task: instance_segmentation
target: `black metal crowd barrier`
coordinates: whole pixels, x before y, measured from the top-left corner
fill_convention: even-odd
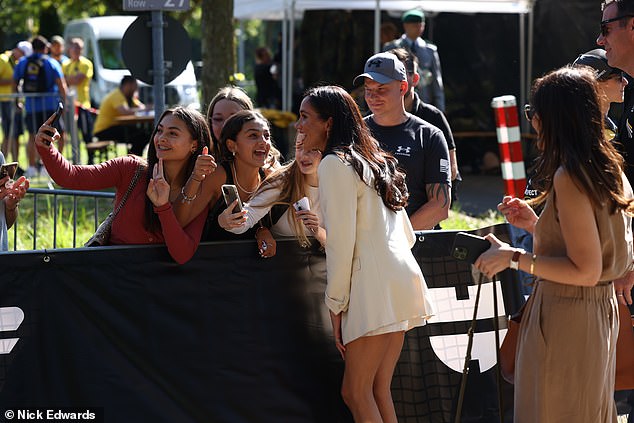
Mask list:
[[[326,283],[325,257],[320,251],[299,248],[295,240],[279,240],[277,256],[266,260],[259,258],[254,240],[202,244],[193,259],[184,265],[173,263],[164,246],[126,246],[0,253],[0,419],[23,410],[48,409],[96,413],[93,421],[122,422],[349,422],[353,421],[339,395],[343,363],[333,343],[328,312],[323,300]],[[476,289],[471,267],[448,257],[454,231],[421,232],[413,251],[422,268],[438,311],[429,325],[409,331],[393,382],[393,395],[400,422],[453,422],[464,353]],[[493,292],[490,281],[483,288],[462,422],[498,422],[493,325],[494,313],[486,292]],[[514,274],[508,271],[501,274],[501,314],[514,312],[522,301]],[[512,409],[511,386],[505,385],[506,409]],[[500,224],[491,229],[504,238],[507,227]]]

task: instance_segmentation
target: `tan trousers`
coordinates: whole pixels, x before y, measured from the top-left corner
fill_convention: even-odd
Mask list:
[[[520,328],[519,343],[516,357],[514,423],[617,423],[616,407],[613,399],[615,375],[615,350],[618,331],[618,314],[613,284],[591,287],[571,286],[545,281],[538,281],[525,313]]]

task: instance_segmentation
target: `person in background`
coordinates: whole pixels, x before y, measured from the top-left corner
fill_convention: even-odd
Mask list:
[[[380,40],[381,46],[385,46],[396,39],[400,36],[400,31],[399,33],[397,26],[393,22],[389,21],[387,22],[383,22],[380,27]]]
[[[532,182],[541,194],[532,203],[545,205],[538,217],[526,201],[506,196],[498,207],[509,223],[534,234],[534,253],[528,253],[500,241],[492,234],[486,235],[492,246],[476,260],[475,267],[490,277],[508,268],[518,269],[534,275],[536,279],[534,290],[526,306],[520,326],[516,353],[514,415],[515,422],[572,421],[583,423],[615,423],[617,418],[614,398],[616,343],[618,328],[617,298],[624,297],[624,289],[612,282],[632,272],[632,243],[631,216],[634,211],[634,193],[623,171],[623,159],[610,141],[605,138],[599,88],[594,73],[584,68],[565,67],[551,72],[534,82],[528,114],[538,136],[537,145],[540,153]]]
[[[56,109],[59,102],[66,104],[66,95],[67,89],[60,63],[45,54],[48,48],[48,40],[42,36],[37,36],[32,40],[33,54],[19,61],[15,67],[13,76],[14,82],[13,90],[17,93],[20,86],[22,92],[31,95],[26,98],[25,106],[26,110],[26,125],[29,132],[29,137],[27,145],[27,153],[29,166],[26,172],[26,177],[34,177],[39,171],[37,167],[38,163],[37,151],[35,145],[35,136],[39,128]],[[60,135],[58,147],[63,152],[64,142],[64,119],[60,117],[54,126]],[[17,107],[21,108],[23,104],[19,103]]]
[[[266,47],[260,47],[255,50],[255,63],[254,76],[257,90],[256,97],[256,103],[260,108],[281,109],[281,91],[276,79],[276,75],[273,74],[273,62],[270,50]]]
[[[101,104],[94,126],[94,136],[101,140],[111,140],[121,143],[132,144],[128,152],[136,155],[141,156],[148,141],[146,131],[131,125],[118,125],[115,119],[119,116],[133,115],[139,111],[145,110],[145,106],[138,98],[138,82],[133,76],[127,75],[122,78],[118,88],[110,92],[104,99]]]
[[[65,41],[63,37],[59,35],[53,35],[51,39],[49,47],[49,53],[50,57],[58,61],[61,66],[70,58],[64,54],[65,46]]]
[[[395,54],[405,66],[407,75],[408,91],[404,97],[404,102],[405,110],[429,123],[442,131],[448,146],[451,170],[452,192],[452,196],[455,200],[456,189],[456,185],[461,179],[458,169],[456,147],[452,132],[444,113],[434,106],[423,102],[415,90],[420,80],[418,72],[418,64],[416,56],[412,55],[408,50],[401,48],[389,50],[389,53]]]
[[[188,225],[180,226],[173,212],[172,204],[181,202],[183,184],[195,171],[196,158],[209,148],[210,138],[209,128],[203,115],[193,109],[178,107],[164,111],[154,129],[148,150],[147,161],[132,155],[116,158],[97,165],[71,165],[55,148],[53,143],[59,139],[59,134],[50,124],[52,117],[38,130],[36,139],[37,147],[49,173],[56,183],[66,188],[84,190],[98,190],[116,187],[115,204],[119,203],[129,188],[136,172],[140,172],[139,179],[124,205],[112,223],[110,245],[135,244],[165,244],[172,258],[180,264],[187,262],[196,251],[207,214],[207,209],[202,210]]]
[[[212,99],[208,107],[207,114],[207,119],[211,130],[213,145],[211,149],[214,156],[218,159],[220,158],[220,135],[223,127],[226,120],[234,114],[242,110],[254,110],[254,106],[250,98],[245,91],[238,87],[232,86],[227,86],[220,89]]]
[[[16,181],[11,180],[8,174],[7,176],[0,178],[0,251],[8,251],[8,229],[12,227],[17,218],[19,210],[18,206],[20,202],[24,197],[29,187],[29,180],[22,176]],[[0,165],[5,163],[4,155],[0,152]]]
[[[308,236],[312,236],[324,247],[326,243],[326,231],[321,225],[323,218],[319,205],[319,183],[317,171],[321,158],[321,152],[317,149],[306,151],[300,141],[295,146],[295,158],[269,175],[239,213],[232,213],[234,204],[229,205],[218,217],[218,223],[224,229],[236,234],[241,234],[260,223],[264,223],[256,231],[265,231],[270,226],[271,237],[259,246],[261,257],[273,257],[276,252],[276,245],[274,237],[296,237],[303,248],[311,245]],[[294,205],[304,197],[307,202],[308,209],[296,210]],[[296,125],[301,128],[301,118]]]
[[[397,158],[400,167],[405,172],[410,196],[406,209],[415,230],[426,230],[436,228],[441,221],[447,218],[451,200],[451,173],[447,142],[439,129],[417,117],[406,112],[404,106],[404,97],[408,91],[407,75],[404,64],[392,53],[380,53],[368,58],[363,73],[355,77],[354,84],[363,81],[365,90],[365,99],[372,113],[364,119],[374,138],[379,142],[381,147],[390,152]]]
[[[437,46],[422,39],[421,37],[425,29],[425,13],[421,10],[416,9],[407,11],[402,15],[402,19],[404,34],[398,39],[384,46],[382,51],[386,51],[396,48],[406,48],[417,57],[419,66],[419,77],[420,81],[416,88],[421,98],[425,103],[434,105],[442,111],[445,111],[445,96],[440,61]]]
[[[298,126],[298,140],[306,151],[320,150],[324,154],[318,170],[320,203],[328,239],[326,247],[327,284],[325,302],[330,311],[335,344],[345,362],[341,393],[356,422],[373,422],[396,423],[397,419],[390,388],[394,370],[401,353],[405,331],[424,324],[433,312],[422,273],[410,249],[415,244],[415,236],[404,208],[408,198],[405,175],[399,171],[396,158],[381,149],[366,127],[358,107],[350,95],[341,87],[326,86],[309,89],[302,102]]]
[[[92,142],[93,124],[93,115],[91,111],[90,90],[90,85],[93,75],[93,65],[91,61],[82,55],[84,44],[82,38],[72,38],[68,49],[70,57],[62,66],[66,81],[70,91],[75,96],[75,104],[78,109],[78,125],[84,141],[86,143]],[[89,151],[88,156],[89,165],[94,162],[94,152]]]
[[[14,68],[19,60],[24,57],[32,55],[32,47],[30,42],[26,41],[20,41],[13,49],[0,54],[0,119],[2,123],[3,139],[0,150],[7,158],[10,152],[14,161],[19,161],[19,144],[18,140],[24,131],[23,119],[21,110],[16,107],[16,103],[12,97],[2,97],[2,94],[12,94],[14,82],[13,79]]]
[[[574,66],[586,66],[590,68],[595,72],[600,92],[601,111],[603,112],[606,135],[607,139],[612,140],[615,138],[618,131],[618,126],[608,114],[612,103],[623,103],[625,88],[628,84],[627,80],[620,69],[614,68],[609,65],[604,49],[595,49],[578,56],[579,57],[571,64]]]

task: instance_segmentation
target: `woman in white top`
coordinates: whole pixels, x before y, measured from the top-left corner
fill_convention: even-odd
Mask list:
[[[325,301],[330,311],[336,347],[345,359],[342,395],[356,422],[396,423],[397,419],[390,391],[392,376],[403,345],[405,331],[423,325],[432,312],[423,275],[411,251],[415,238],[404,208],[408,198],[404,174],[397,169],[397,161],[393,156],[379,148],[379,144],[370,134],[354,101],[343,88],[330,86],[309,89],[301,104],[299,120],[296,127],[305,150],[318,149],[324,153],[318,170],[320,203],[328,238],[326,247],[327,279]]]
[[[318,149],[305,150],[301,143],[297,143],[295,151],[295,159],[275,171],[267,177],[258,190],[244,206],[242,211],[238,213],[231,213],[233,203],[219,215],[218,220],[219,225],[226,230],[236,234],[242,234],[259,223],[270,224],[270,231],[273,236],[295,236],[303,247],[311,245],[308,236],[312,236],[319,241],[323,247],[326,243],[326,234],[325,229],[319,225],[323,220],[319,205],[319,189],[317,169],[321,160],[321,153]],[[270,257],[274,255],[276,247],[273,237],[265,237],[264,242],[265,248],[259,244],[262,257]],[[305,196],[308,200],[309,210],[302,210],[296,211],[293,205]],[[262,225],[263,231],[267,229]]]

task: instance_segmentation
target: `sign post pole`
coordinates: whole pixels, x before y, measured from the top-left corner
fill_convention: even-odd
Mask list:
[[[154,83],[153,86],[155,119],[154,124],[156,126],[165,106],[165,67],[164,58],[163,35],[163,15],[161,10],[154,10],[151,12],[152,18],[151,22],[152,30],[153,58],[153,67],[152,74]]]
[[[151,23],[150,23],[152,35],[152,65],[151,74],[153,82],[155,125],[156,126],[165,106],[165,77],[166,71],[165,67],[163,29],[164,25],[163,10],[178,10],[180,11],[189,10],[190,6],[190,0],[123,0],[123,11],[151,11]]]

